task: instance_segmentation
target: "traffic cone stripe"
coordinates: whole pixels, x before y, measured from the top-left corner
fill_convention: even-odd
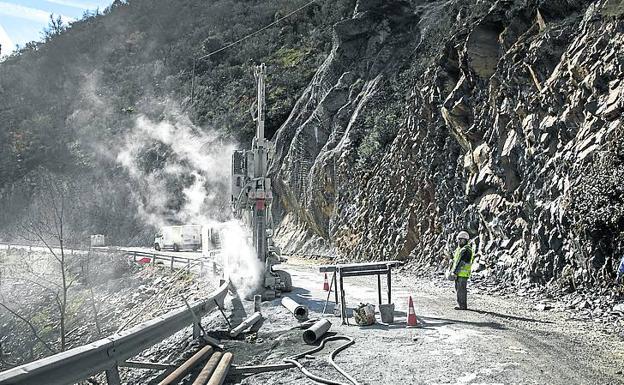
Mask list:
[[[327,273],[325,273],[324,278],[323,290],[326,291],[330,291],[330,289],[328,281]]]
[[[413,301],[411,295],[409,298],[408,305],[408,313],[407,326],[416,326],[417,324],[417,320],[413,304]]]

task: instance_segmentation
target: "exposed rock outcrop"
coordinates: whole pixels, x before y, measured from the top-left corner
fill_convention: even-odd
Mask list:
[[[438,264],[457,229],[467,228],[477,244],[480,266],[509,281],[539,283],[560,282],[566,287],[611,280],[624,236],[624,6],[621,1],[508,1],[454,1],[446,2],[358,1],[353,18],[336,24],[333,49],[275,138],[276,154],[272,168],[279,200],[274,214],[282,220],[277,239],[287,251],[314,254],[334,253],[350,259],[411,259],[424,264]]]

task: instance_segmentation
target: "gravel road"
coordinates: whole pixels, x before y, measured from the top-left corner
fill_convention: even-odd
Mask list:
[[[328,319],[333,323],[332,332],[355,338],[356,344],[339,354],[336,362],[364,384],[624,384],[624,342],[621,338],[601,334],[589,322],[570,320],[566,313],[553,311],[543,312],[534,310],[531,304],[518,297],[503,298],[469,294],[469,311],[454,311],[454,293],[451,282],[432,281],[424,278],[412,278],[396,273],[393,283],[393,300],[396,304],[395,323],[391,325],[378,324],[368,327],[340,325],[340,319],[330,315]],[[238,340],[224,340],[227,349],[235,354],[234,364],[242,365],[274,363],[310,348],[301,342],[301,330],[290,330],[298,325],[296,321],[277,301],[263,303],[262,313],[266,318],[259,331]],[[327,292],[322,291],[323,275],[307,261],[292,259],[286,269],[292,273],[295,290],[288,296],[309,306],[313,317],[320,317]],[[313,383],[295,369],[230,379],[231,384],[308,384]],[[377,303],[376,277],[346,278],[347,301],[350,307],[363,302]],[[342,343],[336,342],[330,344],[313,359],[301,359],[302,364],[315,373],[347,383],[325,360],[330,351]],[[408,298],[411,294],[420,326],[408,329],[405,324]],[[233,321],[235,323],[252,310],[251,302],[237,303]],[[213,328],[225,328],[224,324],[212,324]],[[334,304],[330,302],[327,310],[332,311]]]
[[[398,385],[403,384],[558,384],[624,384],[624,340],[619,336],[606,334],[599,323],[575,319],[567,312],[558,310],[540,311],[534,309],[535,303],[521,296],[493,297],[469,288],[469,311],[454,311],[454,290],[451,282],[413,277],[404,271],[393,275],[393,301],[396,305],[395,323],[391,325],[378,324],[367,327],[340,325],[340,318],[332,316],[333,302],[328,303],[327,316],[333,325],[329,333],[352,337],[356,343],[339,354],[335,361],[362,384]],[[255,365],[282,363],[283,359],[310,349],[302,340],[299,324],[278,300],[262,303],[263,320],[251,331],[231,340],[225,319],[216,311],[203,318],[204,328],[214,337],[220,338],[226,350],[234,353],[234,365]],[[318,267],[307,260],[292,258],[284,268],[292,274],[295,289],[288,296],[310,307],[310,318],[320,318],[327,294],[323,289],[323,275],[318,272]],[[137,360],[179,364],[198,349],[197,344],[190,339],[191,329],[187,328],[145,352]],[[278,384],[300,385],[313,383],[297,369],[246,376],[229,375],[227,384],[267,385]],[[376,277],[355,277],[345,279],[348,306],[352,307],[361,302],[377,303]],[[315,374],[346,384],[347,380],[327,363],[327,356],[343,342],[330,342],[324,350],[299,361]],[[157,384],[165,374],[148,370],[122,369],[123,384],[134,385]],[[253,311],[253,303],[230,298],[226,312],[232,325],[236,326]],[[407,302],[411,294],[420,326],[413,328],[406,328]],[[190,374],[181,384],[190,385],[194,377]]]

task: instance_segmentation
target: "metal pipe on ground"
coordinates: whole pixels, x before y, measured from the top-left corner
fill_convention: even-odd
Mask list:
[[[197,377],[194,381],[192,385],[204,385],[210,378],[219,364],[223,354],[220,352],[215,352],[210,358]]]
[[[322,319],[317,322],[308,329],[304,331],[303,335],[303,339],[306,344],[312,344],[322,337],[331,327],[331,323],[326,319]]]
[[[262,316],[260,312],[255,312],[255,313],[246,319],[238,326],[231,331],[230,334],[231,337],[236,337],[243,331],[248,328],[253,326],[255,324],[262,319]]]
[[[283,297],[281,303],[285,307],[294,315],[297,320],[302,321],[308,319],[308,308],[305,306],[298,303],[292,299],[288,297]]]
[[[257,365],[251,366],[232,366],[231,370],[233,374],[246,375],[277,371],[289,369],[296,367],[296,365],[291,363],[283,363],[278,364]]]
[[[227,352],[223,354],[223,355],[217,367],[209,381],[205,384],[198,384],[201,385],[222,385],[226,378],[229,371],[233,356],[232,353]]]
[[[210,346],[205,346],[191,357],[159,383],[158,385],[168,385],[175,384],[185,376],[186,376],[191,369],[206,357],[213,352],[213,348]]]

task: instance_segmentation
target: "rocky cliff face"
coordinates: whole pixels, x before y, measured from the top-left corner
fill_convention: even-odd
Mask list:
[[[359,0],[352,18],[335,25],[333,49],[274,138],[276,149],[272,170],[279,200],[274,213],[279,220],[278,241],[287,252],[336,255],[355,260],[380,259],[409,259],[428,266],[441,262],[457,230],[465,228],[473,235],[483,275],[492,274],[516,283],[561,284],[564,288],[609,281],[623,248],[624,214],[624,2],[620,0],[578,1],[509,0],[505,1],[403,1]]]

